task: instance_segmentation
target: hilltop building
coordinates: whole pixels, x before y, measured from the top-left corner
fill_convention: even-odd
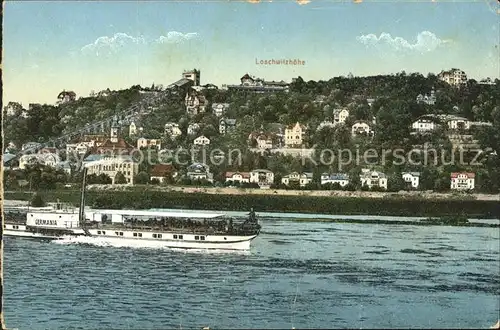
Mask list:
[[[240,85],[230,85],[224,86],[229,90],[242,91],[263,93],[268,92],[288,92],[289,88],[289,84],[283,81],[278,82],[272,81],[266,81],[262,79],[251,76],[247,73],[240,79],[241,83]]]
[[[183,79],[187,79],[192,81],[193,82],[193,86],[200,86],[201,77],[201,73],[200,70],[194,69],[192,70],[190,70],[184,71],[182,75]]]
[[[72,91],[67,91],[63,90],[63,91],[59,93],[57,97],[58,101],[58,103],[62,103],[60,104],[71,102],[76,100],[76,93]]]
[[[467,76],[465,72],[461,70],[456,68],[452,68],[451,70],[445,71],[444,70],[439,73],[437,77],[441,80],[453,86],[457,87],[463,85],[467,83]]]

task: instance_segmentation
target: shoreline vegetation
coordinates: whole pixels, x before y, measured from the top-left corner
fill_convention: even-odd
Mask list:
[[[172,187],[157,189],[146,186],[89,186],[86,194],[88,205],[96,209],[146,209],[157,208],[238,211],[254,209],[258,212],[277,212],[319,214],[397,216],[439,218],[428,223],[442,223],[442,217],[467,218],[500,219],[500,210],[499,195],[480,196],[469,194],[451,194],[439,197],[434,193],[411,194],[360,192],[348,192],[351,194],[335,194],[317,195],[307,191],[282,191],[251,189],[243,189],[238,193],[228,192],[228,188],[212,188]],[[81,191],[62,189],[60,190],[38,191],[46,203],[59,201],[78,205]],[[3,199],[31,201],[34,192],[21,191],[6,191]]]
[[[357,219],[311,219],[297,218],[289,219],[290,221],[307,222],[331,222],[335,223],[380,224],[403,225],[433,226],[449,226],[472,227],[493,227],[500,228],[500,223],[487,223],[469,222],[465,216],[445,216],[441,217],[430,217],[426,219],[418,221],[406,221],[370,219],[359,220]]]

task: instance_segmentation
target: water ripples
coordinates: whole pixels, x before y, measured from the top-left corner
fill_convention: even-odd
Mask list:
[[[8,326],[23,329],[93,329],[116,328],[124,329],[199,328],[208,325],[212,328],[278,328],[399,327],[486,327],[496,322],[498,316],[500,288],[498,230],[494,228],[433,227],[334,223],[272,221],[263,221],[263,232],[253,243],[252,253],[235,253],[157,249],[104,247],[90,244],[62,244],[7,238],[5,244],[5,317]]]

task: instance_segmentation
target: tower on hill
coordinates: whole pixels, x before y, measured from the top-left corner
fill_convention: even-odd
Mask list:
[[[200,70],[192,69],[194,70],[184,71],[183,74],[183,78],[188,79],[194,82],[194,86],[200,86],[200,77],[201,75]]]

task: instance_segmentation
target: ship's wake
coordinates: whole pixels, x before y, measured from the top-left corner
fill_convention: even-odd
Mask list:
[[[191,249],[167,247],[160,242],[152,241],[142,241],[138,240],[130,241],[125,241],[113,239],[107,239],[104,237],[72,236],[66,236],[58,240],[54,240],[52,243],[64,245],[90,245],[100,247],[126,248],[139,249],[152,249],[172,251],[188,253],[209,254],[232,254],[249,255],[251,251],[245,250],[210,249],[201,249],[189,248]]]

